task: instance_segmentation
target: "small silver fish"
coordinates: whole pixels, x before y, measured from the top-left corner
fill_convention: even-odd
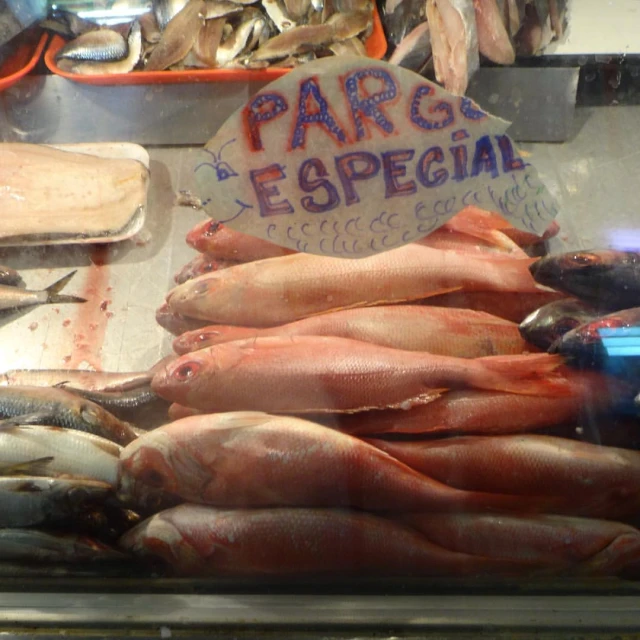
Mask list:
[[[335,55],[347,55],[366,56],[367,54],[366,49],[360,38],[354,37],[343,41],[331,43],[328,47],[331,52]]]
[[[10,428],[0,428],[0,465],[3,470],[3,475],[9,475],[13,466],[14,475],[18,474],[17,466],[22,465],[33,475],[52,477],[67,475],[99,481],[115,487],[117,479],[119,457],[122,447],[111,441],[88,433],[59,427],[39,425],[18,425]]]
[[[157,23],[155,15],[153,12],[147,12],[139,17],[139,22],[140,24],[142,37],[145,42],[151,44],[157,44],[161,38],[161,31],[159,26]]]
[[[297,23],[302,22],[309,12],[312,7],[311,0],[284,0],[285,8],[289,16]]]
[[[0,284],[0,311],[12,311],[45,304],[74,303],[85,303],[86,299],[76,296],[60,294],[60,291],[66,286],[77,271],[73,271],[43,290],[34,290],[24,289],[13,286]]]
[[[19,424],[47,424],[91,433],[121,444],[129,444],[136,436],[130,425],[118,419],[97,404],[79,397],[67,391],[56,388],[10,386],[0,388],[0,416],[9,419],[15,425],[17,419]],[[28,414],[29,420],[24,419]]]
[[[33,529],[25,529],[12,528],[0,530],[0,561],[27,561],[32,563],[51,562],[79,563],[84,562],[110,562],[126,559],[124,554],[99,541],[83,535],[50,532]]]
[[[221,41],[225,22],[225,18],[217,18],[215,19],[206,20],[205,24],[200,29],[197,37],[194,42],[192,52],[198,61],[207,67],[216,67],[216,54]]]
[[[79,36],[61,48],[57,54],[57,60],[66,59],[80,61],[105,62],[118,61],[126,57],[128,50],[127,43],[121,34],[106,28],[90,31]]]
[[[112,486],[106,483],[92,480],[59,478],[27,477],[0,477],[0,502],[3,506],[0,510],[0,527],[22,527],[42,525],[64,520],[72,519],[75,514],[82,513],[88,506],[101,504],[112,492]]]
[[[73,73],[83,75],[96,75],[119,74],[127,73],[133,70],[138,63],[140,59],[142,51],[142,37],[140,23],[136,19],[131,26],[127,40],[127,52],[125,57],[120,60],[114,61],[79,61],[67,59],[61,59],[58,64],[62,70]]]
[[[243,11],[243,6],[230,0],[206,0],[205,9],[205,20],[207,21],[219,18]]]

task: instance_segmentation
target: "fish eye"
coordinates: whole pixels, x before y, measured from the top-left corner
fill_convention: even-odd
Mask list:
[[[186,381],[194,377],[199,371],[201,367],[200,363],[193,361],[191,361],[186,363],[179,366],[173,373],[173,377],[180,381]]]
[[[139,478],[142,483],[149,486],[156,488],[161,488],[164,483],[164,476],[160,472],[155,469],[145,469],[140,473]]]
[[[211,221],[207,227],[204,233],[204,236],[209,236],[213,235],[219,230],[220,226],[221,226],[219,222],[215,221]]]
[[[595,262],[596,261],[593,255],[589,254],[576,254],[570,257],[572,263],[579,266],[586,266]]]
[[[199,333],[196,339],[198,343],[199,342],[204,342],[208,340],[209,340],[211,334],[207,333]]]

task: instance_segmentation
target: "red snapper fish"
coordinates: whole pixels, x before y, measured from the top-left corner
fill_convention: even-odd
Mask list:
[[[414,469],[450,486],[463,490],[496,493],[520,494],[525,505],[529,497],[557,498],[547,511],[562,514],[609,518],[620,517],[636,513],[640,507],[640,453],[561,438],[541,435],[512,435],[508,436],[466,436],[435,441],[387,442],[380,440],[367,440]]]
[[[150,493],[164,492],[187,501],[228,508],[265,507],[353,507],[372,511],[471,510],[509,510],[534,509],[547,504],[533,499],[523,506],[522,496],[470,492],[452,488],[412,469],[379,449],[356,438],[302,419],[250,412],[190,416],[144,434],[122,452],[119,468],[119,495],[127,501],[144,502]]]
[[[223,510],[192,504],[185,504],[156,514],[125,534],[119,541],[120,548],[137,556],[161,558],[174,573],[185,576],[269,577],[284,576],[289,577],[309,575],[342,576],[382,575],[387,576],[464,576],[484,574],[491,575],[510,573],[528,563],[453,552],[432,543],[424,536],[402,524],[366,513],[328,509],[246,509]]]
[[[183,334],[174,340],[173,345],[175,352],[182,354],[226,342],[259,337],[312,335],[341,337],[409,351],[424,351],[435,354],[466,358],[496,355],[519,354],[532,350],[521,337],[517,325],[489,314],[465,309],[448,309],[436,307],[409,305],[394,305],[343,310],[311,317],[278,327],[262,329],[220,325],[214,325]]]
[[[539,288],[528,271],[529,260],[472,255],[467,252],[434,249],[416,244],[411,244],[364,259],[348,260],[305,254],[296,254],[242,264],[194,278],[172,289],[167,296],[167,302],[172,312],[218,324],[264,327],[279,325],[321,313],[342,309],[416,300],[455,290],[474,291],[500,291],[537,292]]]
[[[566,378],[550,376],[562,361],[555,356],[541,354],[464,359],[389,348],[345,338],[321,336],[272,336],[224,343],[180,356],[153,376],[152,390],[166,400],[204,411],[227,411],[254,410],[278,413],[349,412],[377,408],[406,408],[431,401],[445,388],[471,388],[506,391],[531,395],[564,395],[570,392]]]
[[[603,520],[552,515],[482,514],[474,513],[430,514],[409,514],[399,520],[411,526],[424,535],[429,541],[450,551],[480,557],[487,557],[515,563],[529,562],[532,571],[548,574],[566,574],[586,576],[607,576],[620,574],[640,561],[640,531],[630,525]]]

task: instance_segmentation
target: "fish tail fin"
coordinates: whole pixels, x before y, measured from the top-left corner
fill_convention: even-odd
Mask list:
[[[516,356],[494,356],[479,358],[486,375],[477,381],[477,386],[481,388],[525,395],[560,396],[570,395],[572,391],[570,382],[556,371],[564,362],[562,357],[545,353]]]
[[[55,282],[45,289],[47,296],[46,304],[69,303],[83,303],[87,301],[85,298],[71,295],[60,294],[60,292],[69,282],[77,272],[77,270],[75,270]]]

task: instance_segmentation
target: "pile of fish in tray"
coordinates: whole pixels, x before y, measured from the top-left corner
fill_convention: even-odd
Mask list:
[[[159,491],[182,503],[147,518],[121,538],[119,547],[140,557],[161,558],[175,574],[215,576],[388,575],[415,576],[636,576],[640,557],[640,531],[633,526],[640,504],[640,454],[635,450],[634,384],[604,372],[570,368],[560,355],[540,352],[523,338],[518,324],[533,310],[568,296],[539,284],[545,264],[563,264],[563,256],[534,261],[519,247],[541,239],[514,229],[496,215],[469,207],[424,240],[369,258],[351,261],[296,253],[207,220],[192,230],[186,240],[201,253],[175,277],[178,281],[156,318],[177,336],[173,347],[180,357],[156,371],[151,388],[170,403],[171,423],[140,436],[123,450],[120,461],[120,493],[142,504]],[[630,288],[629,279],[613,268],[608,284]],[[589,442],[588,428],[599,423],[607,426]],[[631,430],[625,422],[624,411],[633,411]]]
[[[522,250],[542,239],[514,228],[494,213],[469,207],[423,240],[362,260],[347,260],[296,253],[208,220],[191,229],[186,240],[200,253],[180,273],[156,319],[175,335],[173,354],[147,372],[14,371],[4,375],[0,389],[0,487],[6,507],[0,522],[0,558],[5,562],[89,562],[106,572],[125,558],[130,575],[148,568],[185,576],[258,578],[395,576],[529,579],[552,576],[637,578],[640,565],[640,443],[637,437],[637,371],[632,367],[608,367],[635,336],[637,311],[620,309],[640,304],[640,255],[605,250],[532,259]],[[168,403],[169,422],[156,428],[146,419],[131,425],[120,411],[156,394]],[[558,232],[554,223],[544,236]]]
[[[78,74],[120,74],[136,70],[153,71],[195,68],[258,69],[274,66],[292,67],[316,58],[336,54],[366,55],[363,41],[372,33],[372,0],[198,0],[178,1],[158,0],[153,2],[153,10],[130,23],[109,27],[82,20],[73,14],[58,13],[44,23],[46,27],[72,38],[57,54],[57,64],[62,70]]]
[[[421,73],[430,73],[433,66],[437,80],[453,93],[464,94],[468,81],[478,68],[481,55],[495,64],[508,65],[515,63],[516,55],[524,57],[538,55],[554,40],[562,38],[566,28],[567,0],[425,0],[385,0],[382,9],[382,17],[390,46],[396,46],[389,61]]]

